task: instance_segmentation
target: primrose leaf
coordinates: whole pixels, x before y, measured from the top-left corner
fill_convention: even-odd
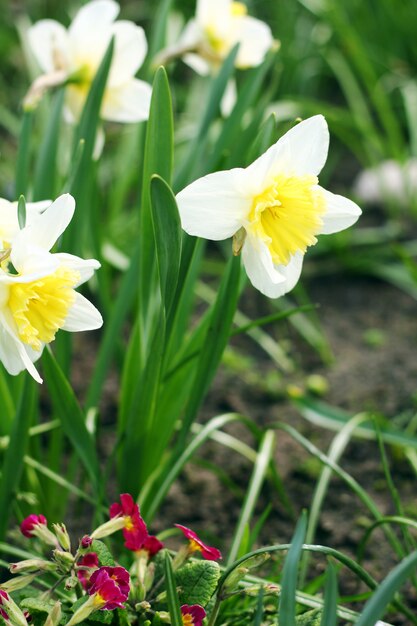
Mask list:
[[[49,614],[56,603],[52,600],[41,600],[40,598],[30,597],[31,598],[26,598],[20,602],[20,606],[22,609],[26,609],[31,613],[45,613]]]
[[[94,540],[92,544],[91,543],[91,548],[90,552],[95,552],[97,555],[99,560],[100,566],[104,566],[109,567],[115,566],[115,562],[111,554],[106,545],[102,542],[98,540]]]
[[[181,604],[198,604],[204,607],[208,603],[216,588],[220,575],[220,568],[217,562],[202,560],[188,563],[178,570],[175,575],[177,584],[180,588],[179,593],[179,599]]]

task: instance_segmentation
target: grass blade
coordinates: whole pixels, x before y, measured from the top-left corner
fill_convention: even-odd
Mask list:
[[[180,606],[179,601],[174,574],[173,572],[171,558],[167,550],[165,553],[165,560],[164,564],[166,588],[168,605],[172,626],[183,626]]]
[[[235,560],[241,548],[245,531],[248,527],[258,499],[260,490],[264,481],[273,454],[275,442],[275,436],[273,431],[268,430],[262,439],[256,459],[253,471],[237,526],[233,537],[233,541],[230,549],[227,563],[230,564]]]
[[[321,621],[321,626],[337,626],[337,611],[338,591],[336,571],[332,563],[329,562],[326,572],[326,578],[324,594],[324,606]]]
[[[14,496],[18,489],[24,463],[24,458],[29,438],[29,429],[34,415],[36,398],[36,387],[34,381],[25,373],[24,387],[13,423],[7,449],[4,458],[0,483],[0,541],[4,538],[8,525],[9,518],[12,511],[10,504],[13,500]]]
[[[284,564],[281,581],[281,593],[279,601],[279,623],[289,626],[295,626],[296,604],[296,594],[299,562],[302,552],[304,539],[307,526],[307,516],[304,511],[297,524],[295,532]]]
[[[60,419],[63,430],[75,449],[91,480],[95,497],[99,501],[103,485],[100,478],[100,473],[96,449],[92,437],[87,429],[84,416],[71,387],[54,357],[49,349],[45,349],[42,359],[45,378],[50,394],[55,414]]]

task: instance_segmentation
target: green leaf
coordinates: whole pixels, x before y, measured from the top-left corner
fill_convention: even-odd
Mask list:
[[[151,180],[154,175],[158,175],[170,184],[172,172],[173,156],[173,121],[171,97],[167,75],[164,68],[160,67],[157,71],[154,78],[149,118],[147,126],[143,173],[143,182],[140,221],[140,275],[139,280],[141,300],[142,314],[146,316],[152,287],[152,279],[155,263],[155,249],[151,210]]]
[[[204,343],[204,347],[198,362],[189,401],[186,410],[178,442],[180,450],[184,445],[188,432],[217,369],[228,340],[233,319],[236,311],[240,285],[240,257],[231,257],[221,283],[215,303],[211,310],[210,320]]]
[[[99,560],[100,566],[108,566],[112,567],[116,565],[111,553],[110,552],[105,543],[99,540],[94,540],[91,546],[89,551],[97,554]]]
[[[175,573],[176,584],[180,587],[179,598],[181,604],[198,604],[202,606],[206,606],[216,590],[221,573],[218,563],[214,561],[201,560],[197,560],[192,562],[188,562]]]
[[[399,563],[388,575],[383,581],[370,599],[366,604],[359,618],[355,624],[357,626],[368,626],[375,623],[384,616],[389,604],[393,599],[396,593],[410,576],[414,575],[417,564],[417,551],[415,551]]]
[[[297,524],[295,532],[284,564],[281,581],[281,593],[279,601],[279,621],[286,626],[295,626],[296,622],[295,618],[296,610],[296,597],[297,583],[299,563],[302,552],[307,525],[307,517],[304,511]]]
[[[34,382],[25,371],[25,377],[23,390],[14,420],[13,422],[8,446],[4,456],[0,482],[0,541],[4,538],[8,525],[9,518],[12,511],[11,504],[14,500],[15,495],[18,489],[23,468],[24,458],[29,438],[29,431],[35,410],[36,396],[36,388]]]
[[[181,223],[174,195],[165,181],[156,175],[151,178],[151,207],[153,228],[156,247],[158,270],[162,300],[165,306],[166,316],[169,313],[175,293],[179,274],[182,242],[182,234]]]
[[[55,601],[51,599],[47,600],[43,600],[38,597],[32,597],[23,599],[20,603],[20,607],[23,609],[27,609],[30,613],[50,613],[53,608],[55,604]]]
[[[54,412],[61,422],[63,430],[71,442],[85,468],[91,480],[95,496],[99,500],[103,485],[100,478],[100,473],[96,450],[93,440],[87,429],[84,416],[73,391],[69,383],[49,349],[44,350],[42,359],[45,378],[51,397]]]
[[[45,133],[36,158],[34,183],[33,198],[34,201],[48,199],[53,199],[55,196],[56,160],[58,147],[58,142],[61,135],[60,131],[60,127],[62,116],[62,110],[65,94],[65,89],[61,88],[54,96],[54,100],[52,104],[49,118]]]
[[[321,610],[314,609],[303,614],[299,616],[297,616],[295,622],[297,626],[320,626],[321,622],[321,618],[322,612]],[[330,623],[326,622],[326,626],[330,626]]]
[[[167,551],[165,554],[165,578],[168,606],[171,619],[171,626],[183,626],[179,600],[176,586],[176,582],[173,571],[171,557]]]
[[[26,223],[26,206],[25,197],[21,194],[18,201],[18,218],[19,228],[22,229],[25,227]]]
[[[26,194],[27,193],[30,158],[30,140],[32,128],[33,114],[31,111],[24,111],[19,138],[19,144],[16,167],[15,197]]]
[[[70,249],[73,254],[81,250],[84,236],[91,219],[91,203],[89,199],[89,190],[91,185],[93,166],[92,162],[100,116],[101,105],[107,81],[112,59],[114,47],[114,39],[112,38],[100,64],[88,94],[74,138],[73,147],[73,161],[80,159],[75,175],[72,179],[69,191],[75,198],[77,203],[77,209],[72,220],[63,237],[64,248]]]
[[[337,626],[337,612],[338,592],[336,571],[332,563],[329,562],[326,572],[326,578],[324,596],[324,608],[319,626]]]
[[[207,101],[207,105],[201,116],[201,121],[193,141],[190,142],[188,154],[185,158],[181,167],[175,178],[174,189],[182,189],[193,177],[195,170],[197,164],[201,163],[201,156],[206,143],[210,126],[213,121],[217,116],[219,112],[220,103],[228,82],[234,71],[234,65],[238,49],[238,44],[231,51],[225,60],[218,74],[212,81],[210,92]]]

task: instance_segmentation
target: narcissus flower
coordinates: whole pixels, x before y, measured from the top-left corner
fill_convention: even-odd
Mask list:
[[[228,0],[197,0],[196,15],[187,25],[179,43],[166,51],[168,57],[175,56],[184,52],[183,58],[186,63],[199,73],[204,75],[220,66],[235,45],[240,44],[235,63],[236,67],[243,69],[259,65],[273,44],[273,38],[269,26],[263,22],[248,15],[245,3]]]
[[[115,503],[111,505],[109,512],[111,519],[119,518],[123,518],[124,522],[122,529],[125,540],[125,547],[133,551],[140,550],[148,536],[147,528],[145,523],[140,514],[138,505],[134,501],[130,494],[120,494],[120,503]]]
[[[143,62],[147,52],[147,42],[143,29],[132,22],[124,20],[115,21],[120,9],[119,5],[112,0],[91,0],[80,9],[68,29],[56,21],[49,19],[42,20],[34,24],[28,31],[29,44],[38,63],[44,74],[36,80],[27,98],[28,104],[40,97],[45,89],[58,84],[67,84],[66,105],[66,115],[69,121],[77,121],[84,105],[89,89],[108,46],[113,36],[115,46],[108,79],[100,112],[102,119],[119,122],[138,122],[148,118],[151,93],[151,88],[149,84],[134,77]]]
[[[195,532],[188,528],[184,526],[179,524],[174,525],[181,530],[186,538],[189,540],[188,548],[188,552],[192,553],[195,552],[200,552],[203,558],[207,560],[217,560],[222,558],[221,552],[217,548],[206,545],[198,536]]]
[[[88,280],[100,265],[95,259],[84,260],[71,254],[59,253],[53,254],[49,251],[71,221],[75,207],[75,201],[68,193],[61,196],[42,213],[31,218],[15,236],[7,249],[3,250],[0,269],[0,358],[9,374],[16,374],[26,368],[38,383],[42,380],[33,364],[41,355],[45,344],[52,342],[59,328],[72,332],[96,329],[102,325],[102,317],[96,308],[83,296],[75,291],[76,287]]]
[[[308,247],[317,243],[317,235],[333,233],[344,229],[355,223],[361,213],[360,208],[351,200],[327,191],[318,184],[318,175],[325,163],[328,151],[329,137],[327,125],[323,116],[317,115],[300,123],[289,131],[265,153],[245,169],[239,168],[209,174],[192,183],[176,196],[183,228],[188,234],[218,241],[233,236],[233,254],[242,253],[243,264],[253,285],[268,297],[275,298],[283,295],[294,287],[300,276],[304,255]]]
[[[184,626],[201,626],[203,620],[206,616],[206,612],[202,606],[198,605],[182,605],[181,607],[182,621]]]

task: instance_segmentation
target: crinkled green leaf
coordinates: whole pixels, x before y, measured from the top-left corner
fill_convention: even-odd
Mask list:
[[[206,606],[214,592],[221,574],[218,562],[202,560],[188,563],[178,570],[175,575],[177,584],[180,588],[179,597],[181,604],[198,604],[202,606]]]
[[[45,613],[49,614],[55,605],[55,601],[51,599],[47,600],[43,600],[38,597],[29,597],[31,598],[26,598],[20,602],[20,606],[22,610],[27,609],[31,613]]]
[[[319,609],[314,609],[303,614],[297,617],[296,618],[296,622],[297,626],[320,626],[321,617],[322,611]]]
[[[98,557],[100,566],[111,566],[109,567],[115,566],[115,562],[110,552],[107,547],[103,542],[95,539],[91,545],[91,552],[95,552]]]

